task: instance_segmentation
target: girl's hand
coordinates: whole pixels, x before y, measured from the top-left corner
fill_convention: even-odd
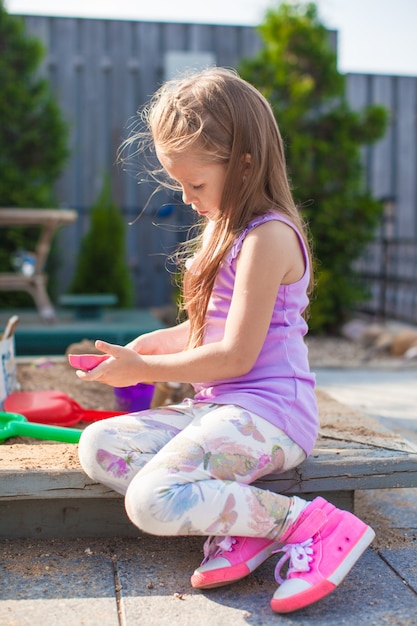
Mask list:
[[[90,371],[77,370],[76,375],[82,380],[88,382],[99,382],[116,387],[123,387],[135,385],[139,382],[144,382],[141,377],[141,370],[143,370],[143,365],[142,360],[138,353],[128,346],[124,347],[98,340],[94,343],[97,349],[111,357]]]
[[[130,349],[139,354],[154,354],[158,352],[158,347],[159,347],[157,338],[154,333],[146,333],[148,334],[141,335],[137,337],[128,343],[127,343],[125,347]]]

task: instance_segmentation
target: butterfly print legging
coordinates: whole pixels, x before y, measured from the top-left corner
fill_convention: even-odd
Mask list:
[[[280,537],[292,523],[292,498],[252,486],[253,481],[272,472],[282,472],[296,466],[305,459],[305,452],[283,432],[262,418],[237,406],[197,403],[188,399],[181,403],[99,421],[88,426],[82,434],[79,446],[80,461],[85,472],[94,480],[104,484],[124,495],[127,514],[135,525],[146,532],[159,535],[224,535],[267,537],[273,539]]]

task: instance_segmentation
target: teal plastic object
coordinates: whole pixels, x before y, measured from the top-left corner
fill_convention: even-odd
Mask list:
[[[78,442],[83,431],[80,429],[52,426],[30,422],[22,415],[15,413],[10,413],[0,412],[0,442],[9,438],[19,436],[45,440],[50,440],[68,443],[78,443]]]

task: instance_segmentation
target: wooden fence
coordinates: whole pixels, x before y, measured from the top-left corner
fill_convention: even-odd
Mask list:
[[[72,274],[80,238],[88,227],[88,210],[98,195],[105,175],[110,173],[115,199],[130,222],[146,204],[152,191],[147,184],[138,184],[133,165],[130,172],[124,172],[114,163],[117,148],[128,133],[129,121],[162,81],[175,70],[215,63],[222,66],[236,67],[243,57],[252,56],[261,46],[256,29],[251,27],[43,17],[24,17],[28,32],[44,41],[46,54],[41,71],[50,80],[70,129],[71,157],[57,185],[57,196],[61,207],[77,209],[80,217],[75,225],[65,229],[65,250],[60,284],[64,290]],[[417,238],[417,192],[416,177],[417,165],[416,142],[417,77],[407,77],[351,74],[347,76],[349,100],[353,108],[361,109],[366,104],[381,103],[391,111],[390,127],[384,139],[363,151],[367,184],[377,198],[391,198],[395,210],[392,220],[392,239]],[[153,198],[143,216],[134,224],[128,227],[126,254],[135,281],[138,306],[152,306],[164,304],[171,299],[171,281],[165,271],[165,253],[171,251],[183,236],[183,226],[187,219],[186,209],[176,206],[164,208],[169,199],[162,193]],[[415,253],[410,267],[404,270],[404,261],[398,261],[394,272],[410,275],[410,289],[416,292],[417,268]],[[369,305],[371,311],[377,312],[377,303],[381,301],[378,277],[372,287],[373,298]],[[411,315],[416,322],[417,307],[413,304]],[[402,297],[397,298],[399,310],[402,310]],[[367,260],[361,262],[365,273]]]
[[[373,103],[383,104],[390,112],[390,123],[384,138],[374,145],[364,149],[363,155],[367,185],[375,197],[384,201],[385,212],[374,241],[356,265],[368,285],[370,300],[363,305],[364,310],[381,318],[390,317],[417,324],[417,95],[417,77],[348,74],[348,98],[352,108],[360,110],[363,106]]]

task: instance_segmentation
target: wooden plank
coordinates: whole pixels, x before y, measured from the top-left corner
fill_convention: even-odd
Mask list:
[[[302,494],[303,499],[310,501],[319,496],[323,497],[323,498],[332,503],[336,507],[347,511],[354,512],[355,504],[355,491],[321,491],[319,492],[306,492]],[[295,493],[293,494],[288,493],[287,496],[294,495],[300,495]]]
[[[38,225],[51,224],[56,227],[74,222],[78,216],[74,210],[55,209],[21,208],[0,208],[0,226],[17,226]]]
[[[0,540],[33,537],[38,538],[69,537],[136,537],[141,533],[127,518],[122,497],[114,498],[103,497],[99,499],[80,498],[64,499],[50,499],[14,500],[0,501]],[[353,511],[354,505],[353,492],[331,492],[320,494],[336,506],[345,510]],[[317,494],[304,494],[307,500],[312,500]]]
[[[417,454],[385,450],[375,455],[375,448],[357,447],[353,449],[342,449],[319,450],[296,469],[282,474],[272,474],[256,482],[257,486],[280,493],[297,493],[347,491],[362,489],[380,489],[404,487],[417,487]],[[0,501],[11,499],[55,499],[120,497],[105,486],[94,483],[88,478],[81,469],[65,470],[0,470]]]
[[[159,25],[161,32],[160,46],[161,48],[160,52],[162,53],[161,58],[162,64],[166,52],[173,51],[184,51],[188,49],[187,32],[187,25],[180,23],[165,23]],[[163,71],[163,80],[168,78]]]
[[[298,467],[282,474],[272,474],[256,482],[258,486],[281,493],[297,493],[347,491],[358,489],[369,489],[407,487],[417,487],[417,453],[379,448],[346,442],[344,447],[332,439],[329,447],[316,447],[311,457]],[[41,498],[42,499],[118,497],[109,488],[96,484],[87,477],[81,469],[43,469],[26,470],[6,469],[0,470],[0,500]]]
[[[50,499],[82,499],[119,498],[118,494],[109,488],[91,481],[82,470],[29,470],[13,471],[1,470],[0,475],[0,501],[6,501],[10,499],[17,500]]]
[[[210,25],[200,24],[189,24],[188,27],[188,42],[190,50],[200,51],[207,52],[205,51],[213,52],[213,37],[214,27]],[[217,65],[217,59],[216,62]]]
[[[99,500],[78,499],[74,498],[69,501],[60,500],[33,500],[0,502],[0,539],[11,539],[33,537],[38,538],[69,537],[109,537],[113,536],[136,537],[140,531],[128,520],[122,499],[103,498]]]
[[[347,450],[335,449],[332,454],[320,453],[311,457],[297,468],[287,473],[279,475],[270,475],[258,481],[259,486],[281,493],[295,493],[346,490],[398,488],[396,487],[417,487],[417,454],[412,454],[387,451],[376,456],[374,449],[365,449],[361,450],[357,449]]]
[[[350,74],[347,76],[346,87],[346,94],[349,105],[354,111],[361,111],[368,103],[368,76],[361,74]]]
[[[417,169],[416,124],[417,96],[417,79],[406,77],[398,77],[397,126],[398,130],[397,161],[397,187],[395,191],[397,216],[398,236],[403,237],[408,237],[412,234],[417,236],[417,219],[416,215],[417,199],[417,187],[415,181],[415,173]],[[401,277],[401,266],[398,273]]]
[[[76,152],[73,148],[77,148],[78,132],[76,116],[77,110],[78,87],[77,83],[79,71],[77,61],[76,44],[79,24],[78,20],[68,20],[64,18],[56,18],[50,20],[50,45],[49,74],[53,80],[52,85],[58,99],[61,113],[68,123],[69,143],[69,157],[62,174],[56,182],[55,193],[67,207],[73,201],[75,206],[80,206],[73,194],[72,187],[77,183],[79,163]],[[68,250],[71,246],[66,238],[64,249]],[[70,198],[69,189],[74,196]],[[61,61],[66,58],[65,64]]]
[[[240,33],[240,44],[241,58],[251,57],[256,55],[262,47],[263,43],[259,34],[257,30],[252,27],[242,27]]]
[[[215,51],[218,65],[226,67],[236,67],[240,60],[238,50],[238,44],[239,40],[238,35],[238,27],[218,25],[215,31]]]
[[[390,118],[386,134],[375,144],[371,148],[370,175],[370,179],[372,191],[376,198],[393,197],[394,193],[395,178],[392,166],[392,156],[394,148],[392,126],[393,122],[391,113],[393,106],[393,78],[386,76],[374,76],[371,81],[372,87],[372,101],[385,107],[390,112]]]
[[[282,474],[272,474],[257,481],[258,486],[282,493],[301,493],[345,491],[351,492],[357,489],[371,489],[405,487],[417,487],[417,449],[415,445],[402,439],[399,435],[391,432],[375,420],[339,403],[321,390],[317,390],[320,414],[321,432],[314,450],[310,457],[298,467]],[[34,469],[30,462],[30,445],[21,444],[20,449],[14,445],[3,445],[0,469],[0,500],[19,499],[102,498],[100,497],[119,497],[106,487],[93,483],[84,473],[79,465],[74,467],[74,447],[69,444],[35,444],[44,447],[45,452]],[[54,445],[55,466],[51,467],[49,451]],[[15,458],[21,456],[23,468],[16,465]]]
[[[161,48],[162,30],[162,25],[152,22],[147,23],[141,22],[137,24],[138,30],[138,53],[141,64],[141,78],[140,82],[141,96],[142,101],[138,104],[144,104],[149,99],[163,79],[162,72],[162,52]]]

